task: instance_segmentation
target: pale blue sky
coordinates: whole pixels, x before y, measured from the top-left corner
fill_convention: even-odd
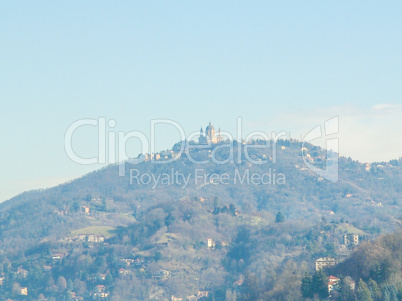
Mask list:
[[[77,119],[104,116],[117,122],[116,130],[139,130],[149,134],[150,119],[167,118],[177,121],[188,131],[197,130],[211,121],[226,130],[234,131],[237,117],[243,117],[246,132],[253,130],[289,130],[297,135],[338,114],[341,118],[341,153],[363,161],[387,160],[401,156],[402,145],[401,136],[394,134],[401,131],[402,103],[402,3],[398,1],[331,1],[158,1],[69,1],[58,3],[54,1],[24,2],[0,1],[0,99],[1,103],[0,202],[25,190],[49,187],[93,170],[100,166],[81,166],[69,160],[64,151],[64,134],[68,126]],[[80,152],[95,153],[96,132],[87,130],[76,136],[75,146]],[[169,148],[176,138],[165,134],[158,142],[158,148]]]

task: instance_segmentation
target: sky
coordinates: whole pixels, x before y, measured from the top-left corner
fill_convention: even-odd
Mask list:
[[[335,116],[339,116],[339,136],[340,154],[362,162],[385,161],[402,157],[402,20],[400,16],[402,5],[400,1],[309,1],[121,1],[66,1],[61,3],[50,1],[16,3],[0,0],[0,138],[0,201],[6,200],[24,191],[50,187],[81,176],[110,163],[83,165],[71,160],[65,150],[65,134],[72,123],[85,119],[113,121],[106,127],[107,137],[110,133],[138,131],[149,137],[151,120],[168,119],[178,123],[187,135],[207,125],[209,121],[224,130],[235,134],[238,118],[242,119],[242,130],[245,135],[253,131],[275,132],[286,131],[296,139]],[[98,126],[82,126],[75,131],[72,140],[73,150],[81,156],[94,157],[98,151]],[[169,149],[180,137],[173,127],[160,125],[156,131],[156,150]],[[127,143],[128,155],[135,156],[139,151],[138,141],[132,140]]]

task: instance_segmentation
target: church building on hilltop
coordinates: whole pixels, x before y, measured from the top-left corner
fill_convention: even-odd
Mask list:
[[[216,144],[222,141],[221,132],[219,128],[218,133],[218,135],[216,135],[214,126],[213,126],[210,121],[209,124],[206,128],[205,130],[205,134],[201,126],[200,133],[200,137],[198,138],[199,142],[199,144],[206,144],[210,143],[212,144]]]

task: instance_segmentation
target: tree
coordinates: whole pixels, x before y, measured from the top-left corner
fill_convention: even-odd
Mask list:
[[[38,300],[46,300],[43,294],[41,293],[40,295],[39,293]]]
[[[60,276],[57,281],[57,285],[60,291],[65,291],[67,288],[67,283],[66,279],[62,276]]]
[[[226,292],[225,299],[225,301],[235,301],[237,300],[236,291],[232,291],[228,289]]]
[[[325,245],[326,252],[326,256],[335,257],[336,255],[336,247],[333,243],[329,243]]]
[[[378,285],[374,280],[370,278],[367,284],[368,287],[370,291],[371,295],[374,300],[379,301],[381,298],[381,291]]]
[[[257,279],[256,275],[251,273],[247,273],[245,277],[244,290],[244,300],[256,300],[258,299],[259,291],[258,286]]]
[[[398,299],[398,294],[394,285],[393,284],[390,288],[390,300],[393,301],[398,301],[401,299]]]
[[[169,213],[165,219],[165,225],[168,227],[173,224],[175,220],[174,216],[170,213]]]
[[[85,282],[80,280],[77,278],[73,281],[75,292],[79,295],[83,295],[86,291],[87,290]],[[107,274],[110,275],[110,274],[111,273]],[[106,279],[107,281],[107,278]]]
[[[79,201],[74,201],[72,205],[72,211],[75,212],[79,212],[80,208],[80,206],[81,206]]]
[[[357,299],[360,301],[373,301],[370,291],[366,283],[361,279],[360,279],[357,286]]]
[[[220,211],[220,202],[218,197],[215,197],[214,200],[214,209],[213,213],[216,214],[218,214]]]
[[[228,253],[228,257],[237,260],[241,260],[242,258],[245,262],[246,261],[250,258],[252,246],[251,247],[252,242],[250,239],[251,232],[250,232],[249,228],[240,225],[236,238],[231,246],[231,248]]]
[[[50,276],[47,281],[46,284],[46,288],[48,289],[52,289],[54,284],[55,284],[54,280],[52,276]]]
[[[110,274],[112,273],[108,273],[106,276],[105,281],[106,284],[110,285],[112,284],[114,280],[112,275]]]
[[[284,222],[285,218],[283,214],[279,211],[276,216],[275,223],[280,223]]]
[[[20,295],[21,291],[21,287],[19,283],[15,282],[12,287],[12,293],[15,295]]]
[[[385,289],[383,291],[383,297],[382,301],[391,301],[391,298],[389,290]]]
[[[381,262],[377,262],[371,269],[369,272],[370,276],[379,283],[382,283],[387,281],[391,274],[392,267],[391,260],[389,260],[385,255]]]
[[[157,251],[154,256],[154,261],[156,261],[156,262],[161,260],[162,258],[162,253],[159,251]]]
[[[341,278],[340,283],[339,296],[338,300],[343,301],[352,301],[356,299],[353,291],[351,288],[351,283],[352,279],[349,277],[344,277],[346,278]]]
[[[69,279],[67,283],[67,287],[68,291],[72,291],[70,292],[74,291],[74,287],[73,283],[71,279]]]
[[[103,211],[108,211],[108,203],[106,199],[106,198],[103,197],[102,200],[102,207]]]
[[[229,206],[229,211],[232,216],[235,216],[236,214],[236,212],[235,205],[231,203]]]
[[[329,294],[328,291],[328,284],[327,277],[324,273],[322,269],[316,271],[313,276],[312,279],[312,285],[313,293],[318,295],[318,297],[322,299],[327,298]]]
[[[313,297],[312,282],[312,278],[307,272],[302,279],[301,289],[302,295],[305,298],[311,298]]]

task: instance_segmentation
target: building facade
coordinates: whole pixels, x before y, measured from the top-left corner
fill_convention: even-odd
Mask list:
[[[202,128],[200,130],[200,135],[198,140],[199,142],[199,144],[216,144],[222,141],[221,132],[219,128],[218,133],[218,135],[216,135],[216,132],[214,126],[213,126],[210,121],[209,123],[205,130],[205,134]]]
[[[328,257],[324,257],[316,260],[316,271],[317,271],[325,267],[332,266],[333,266],[339,263],[338,262],[336,259]]]

